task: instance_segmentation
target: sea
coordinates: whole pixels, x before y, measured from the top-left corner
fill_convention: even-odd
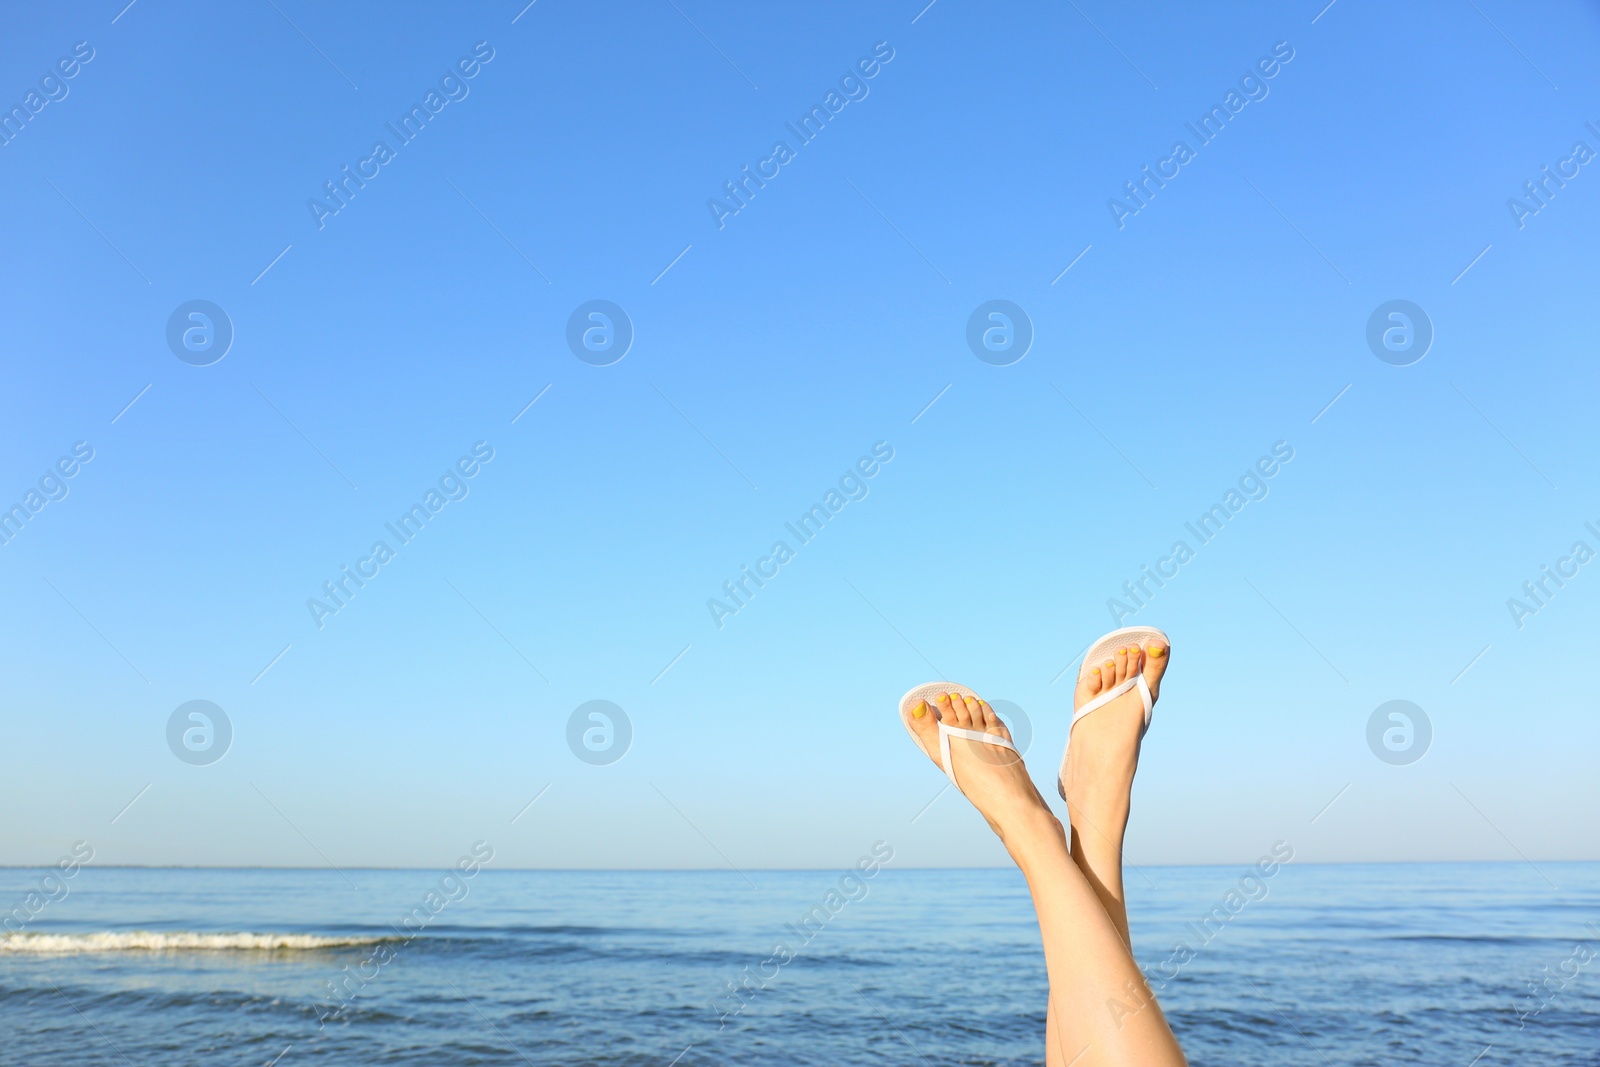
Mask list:
[[[1014,869],[898,869],[889,861],[868,877],[857,871],[619,871],[172,869],[79,867],[68,880],[28,868],[0,869],[0,904],[13,908],[0,949],[0,1065],[59,1065],[430,1065],[986,1065],[1042,1063],[1046,991],[1044,965],[1026,889]],[[1232,1067],[1425,1064],[1464,1067],[1600,1065],[1600,863],[1310,865],[1291,861],[1264,878],[1254,865],[1134,868],[1127,877],[1134,948],[1191,1063]]]

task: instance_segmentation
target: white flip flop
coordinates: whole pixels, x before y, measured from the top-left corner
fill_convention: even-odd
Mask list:
[[[937,715],[936,699],[940,694],[953,693],[976,700],[978,695],[968,687],[944,681],[935,681],[914,687],[900,698],[899,709],[903,724],[912,738],[931,758],[911,724],[911,712],[920,700],[929,704],[929,713]],[[1015,745],[1003,737],[960,727],[938,720],[939,760],[953,786],[960,788],[954,772],[950,749],[950,737],[955,737],[990,744],[1017,752]]]
[[[1150,644],[1159,643],[1170,653],[1171,643],[1166,634],[1158,628],[1137,626],[1115,630],[1100,637],[1085,652],[1080,665],[1078,681],[1113,654],[1117,648],[1135,645],[1147,651]],[[1142,671],[1094,698],[1073,713],[1058,775],[1058,793],[1066,800],[1065,779],[1071,736],[1071,727],[1084,717],[1137,687],[1143,700],[1144,716],[1140,739],[1148,729],[1153,715],[1154,698]]]

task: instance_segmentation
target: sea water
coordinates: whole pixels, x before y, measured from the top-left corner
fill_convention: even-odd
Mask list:
[[[899,870],[889,863],[873,879],[842,880],[841,872],[536,872],[486,869],[458,884],[431,870],[80,869],[66,897],[49,903],[0,945],[0,1063],[24,1065],[413,1065],[1034,1064],[1042,1062],[1046,977],[1027,891],[1015,870]],[[1134,946],[1193,1065],[1600,1065],[1600,863],[1289,865],[1249,882],[1250,867],[1147,867],[1127,872]],[[38,887],[42,871],[0,870],[0,901],[17,902]]]

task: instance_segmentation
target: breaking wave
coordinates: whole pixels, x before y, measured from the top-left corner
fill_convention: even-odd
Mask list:
[[[223,952],[291,952],[375,944],[395,938],[367,936],[333,936],[287,933],[152,931],[132,931],[71,934],[16,933],[0,939],[0,953],[48,955],[130,952],[218,951]]]

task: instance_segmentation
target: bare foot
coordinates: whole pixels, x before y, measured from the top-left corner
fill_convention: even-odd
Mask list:
[[[1073,726],[1065,767],[1057,786],[1069,807],[1071,857],[1085,876],[1125,943],[1130,943],[1122,868],[1122,848],[1131,805],[1131,792],[1145,720],[1142,694],[1135,687],[1079,719]],[[1075,696],[1075,710],[1141,673],[1155,699],[1171,652],[1164,641],[1155,640],[1144,650],[1133,644],[1119,649],[1081,676]]]
[[[1070,819],[1082,838],[1099,837],[1115,843],[1118,853],[1127,822],[1144,721],[1144,704],[1137,686],[1081,719],[1073,726],[1066,771],[1060,783],[1061,796],[1067,801]],[[1153,698],[1157,696],[1171,651],[1163,644],[1152,644],[1147,650],[1134,646],[1122,648],[1082,676],[1074,696],[1075,709],[1142,671]]]
[[[950,737],[950,753],[960,791],[971,801],[1000,838],[1025,830],[1033,831],[1053,824],[1055,835],[1064,832],[1029,776],[1020,754],[1015,750],[959,737]],[[942,692],[932,702],[920,701],[911,709],[910,726],[921,747],[942,769],[938,723],[942,721],[961,729],[971,730],[1010,740],[1008,729],[985,700]]]

